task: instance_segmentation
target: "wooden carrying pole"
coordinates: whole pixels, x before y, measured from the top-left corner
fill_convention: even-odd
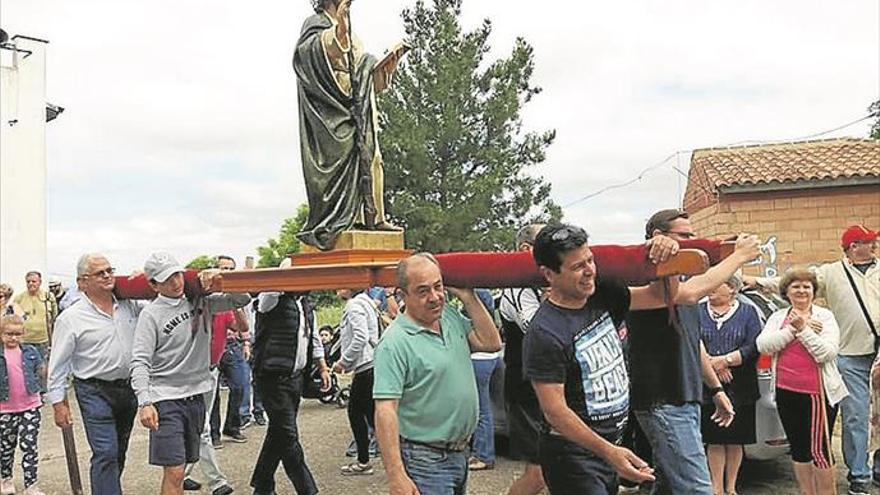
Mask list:
[[[84,493],[79,468],[74,436],[73,427],[70,425],[62,428],[62,436],[68,473],[72,495],[83,495]]]
[[[254,293],[270,291],[299,292],[345,288],[354,289],[376,286],[393,287],[397,286],[396,269],[397,262],[412,252],[404,250],[343,250],[292,255],[293,265],[289,268],[279,268],[229,271],[217,276],[213,290],[227,292],[245,292]],[[646,246],[591,246],[599,275],[619,279],[630,285],[643,285],[658,278],[675,275],[696,275],[704,272],[729,254],[730,249],[718,241],[682,241],[683,248],[673,259],[656,266],[648,260]],[[489,252],[483,253],[449,253],[436,255],[445,282],[447,286],[492,288],[542,286],[546,284],[529,252]],[[147,299],[155,296],[143,276],[132,278],[121,276],[116,279],[116,296],[120,298]],[[200,292],[195,270],[186,272],[187,293],[194,296]]]

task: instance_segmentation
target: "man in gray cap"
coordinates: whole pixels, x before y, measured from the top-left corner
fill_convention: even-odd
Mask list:
[[[214,313],[246,306],[250,301],[248,294],[214,294],[189,298],[184,295],[184,268],[168,253],[158,252],[150,255],[144,266],[145,275],[158,297],[145,307],[138,320],[132,353],[131,383],[137,397],[140,423],[150,430],[149,463],[164,468],[161,490],[162,495],[179,494],[183,492],[184,464],[199,461],[200,436],[205,424],[205,404],[203,395],[211,391],[213,383],[209,368],[210,358],[211,318]],[[204,270],[199,275],[203,290],[210,291],[212,279],[220,271]]]

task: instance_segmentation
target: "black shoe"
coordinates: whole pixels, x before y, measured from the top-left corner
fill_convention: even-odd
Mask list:
[[[212,491],[212,495],[229,495],[233,493],[234,493],[234,491],[231,486],[227,485],[224,485],[217,488]]]
[[[224,436],[227,437],[228,441],[235,443],[247,443],[247,437],[240,432],[234,432],[232,433],[224,433]]]
[[[183,489],[186,491],[198,491],[202,488],[202,484],[190,478],[185,478],[183,484]]]
[[[215,450],[219,450],[223,448],[223,444],[221,440],[222,439],[217,438],[216,439],[212,439],[212,445]]]
[[[240,430],[244,430],[251,426],[253,423],[251,419],[247,419],[243,421],[240,427]]]
[[[266,426],[267,422],[265,417],[261,415],[259,416],[255,416],[254,421],[257,425],[262,426]]]
[[[870,482],[864,481],[852,481],[849,486],[848,495],[870,495]]]

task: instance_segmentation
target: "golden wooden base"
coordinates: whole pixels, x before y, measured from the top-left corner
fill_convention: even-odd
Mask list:
[[[341,232],[334,247],[330,252],[342,250],[404,250],[404,232],[353,230]],[[312,253],[321,252],[318,248],[303,243],[301,253]]]

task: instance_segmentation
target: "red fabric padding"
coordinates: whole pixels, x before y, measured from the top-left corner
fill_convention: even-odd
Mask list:
[[[545,285],[545,280],[538,270],[531,252],[487,252],[438,254],[436,258],[440,264],[445,284],[452,286],[493,288],[502,287],[524,287]],[[645,285],[656,278],[656,266],[647,259],[648,250],[645,245],[624,246],[608,245],[590,246],[595,259],[598,274],[619,279],[630,285]],[[681,248],[694,248],[703,250],[709,256],[711,265],[720,261],[721,242],[699,239],[680,242]]]
[[[133,278],[126,276],[117,276],[114,292],[115,296],[120,299],[153,299],[156,295],[143,274]],[[202,293],[198,279],[199,270],[187,270],[184,274],[185,280],[185,293],[189,298]]]

